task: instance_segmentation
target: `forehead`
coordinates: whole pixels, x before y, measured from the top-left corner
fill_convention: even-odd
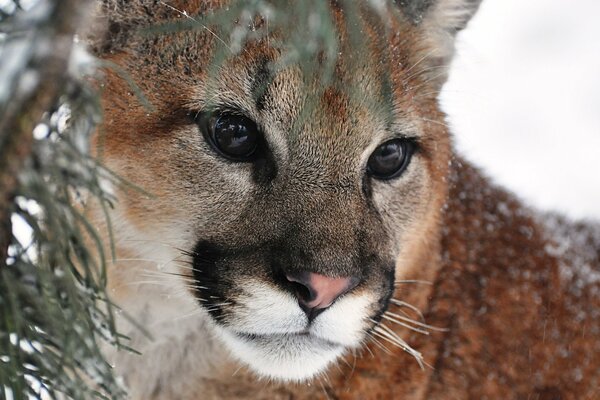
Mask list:
[[[440,129],[424,129],[423,113],[436,114],[435,89],[430,88],[424,71],[427,52],[415,26],[401,18],[386,18],[370,10],[362,14],[358,39],[346,33],[349,22],[339,10],[333,7],[333,16],[338,40],[309,55],[291,56],[285,45],[286,37],[279,29],[258,40],[249,40],[238,53],[233,54],[214,33],[204,29],[165,34],[135,42],[125,57],[128,69],[141,78],[140,85],[153,102],[158,102],[165,111],[176,107],[192,112],[214,109],[228,109],[243,113],[287,141],[318,138],[320,143],[333,142],[337,144],[363,148],[371,143],[397,136],[425,138]],[[298,145],[312,142],[299,140]],[[342,144],[340,136],[349,139]]]
[[[347,138],[355,145],[357,141],[366,144],[374,140],[398,135],[412,137],[420,136],[421,132],[411,116],[416,109],[410,104],[402,70],[392,68],[394,58],[374,46],[357,49],[343,47],[330,67],[319,61],[317,70],[296,64],[282,66],[280,53],[260,42],[247,47],[243,53],[224,62],[212,78],[204,76],[201,83],[195,89],[189,106],[198,109],[232,110],[242,112],[272,130],[284,132],[289,138],[318,136],[323,141],[338,140],[340,136]]]

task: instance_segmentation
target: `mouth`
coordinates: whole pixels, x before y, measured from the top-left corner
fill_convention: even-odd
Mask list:
[[[225,342],[233,357],[249,367],[260,376],[279,381],[290,381],[299,382],[308,380],[324,370],[345,352],[346,346],[320,337],[306,330],[293,333],[284,333],[264,334],[246,333],[233,331],[224,327],[220,327],[220,338]]]
[[[260,334],[237,332],[234,333],[239,339],[257,343],[272,342],[278,342],[293,341],[297,342],[301,341],[305,341],[317,346],[334,348],[338,347],[342,348],[346,346],[330,340],[319,337],[313,334],[308,330],[304,330],[304,331],[292,333]]]
[[[230,254],[209,243],[200,242],[194,253],[193,278],[196,282],[194,294],[199,300],[201,307],[205,308],[215,326],[215,336],[232,357],[260,377],[280,381],[296,382],[307,381],[323,372],[347,352],[362,346],[365,342],[378,308],[387,305],[387,297],[382,298],[381,284],[365,280],[361,286],[349,276],[332,277],[312,272],[287,271],[283,276],[272,276],[268,273],[252,276],[246,271],[255,261],[253,257],[247,262],[237,253]],[[393,281],[382,280],[384,289],[393,290]],[[234,273],[241,265],[244,269]]]

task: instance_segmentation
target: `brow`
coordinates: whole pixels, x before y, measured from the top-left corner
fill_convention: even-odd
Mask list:
[[[252,74],[253,78],[250,89],[251,95],[255,102],[256,108],[259,112],[264,110],[269,94],[268,88],[274,77],[274,75],[270,68],[270,60],[266,57],[262,57],[256,64],[256,68]]]

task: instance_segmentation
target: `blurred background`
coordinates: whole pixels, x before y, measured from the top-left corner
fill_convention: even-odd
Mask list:
[[[459,35],[457,55],[441,100],[455,134],[455,140],[461,153],[481,167],[499,183],[511,189],[528,202],[539,208],[559,210],[573,217],[591,217],[600,220],[600,0],[483,0],[481,8],[466,30]]]

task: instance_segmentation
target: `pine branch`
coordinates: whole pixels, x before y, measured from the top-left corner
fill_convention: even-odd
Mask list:
[[[71,398],[85,400],[95,397],[116,399],[124,397],[124,392],[100,350],[101,341],[122,348],[123,337],[116,332],[112,305],[105,292],[106,284],[104,246],[93,227],[81,212],[80,193],[85,193],[91,201],[98,201],[104,207],[109,207],[114,200],[101,189],[100,181],[114,178],[89,156],[89,139],[99,121],[100,107],[97,94],[73,67],[78,65],[72,57],[75,30],[79,27],[89,3],[76,0],[41,0],[32,9],[16,11],[0,21],[0,31],[6,35],[0,43],[0,225],[0,399],[9,395],[16,400],[36,398],[53,399]],[[11,218],[21,220],[31,231],[31,243],[24,243],[14,236]]]
[[[82,2],[77,0],[59,0],[52,4],[47,2],[37,6],[51,8],[44,15],[31,18],[31,14],[16,15],[15,26],[35,26],[34,30],[21,33],[24,37],[16,43],[9,43],[10,48],[4,50],[3,57],[5,61],[0,66],[0,71],[6,73],[8,63],[17,60],[21,65],[12,77],[13,89],[10,98],[0,109],[0,190],[0,269],[5,263],[12,230],[10,219],[18,173],[22,168],[25,161],[30,154],[33,140],[32,131],[43,115],[56,101],[66,77],[73,41],[73,36],[81,20]]]

